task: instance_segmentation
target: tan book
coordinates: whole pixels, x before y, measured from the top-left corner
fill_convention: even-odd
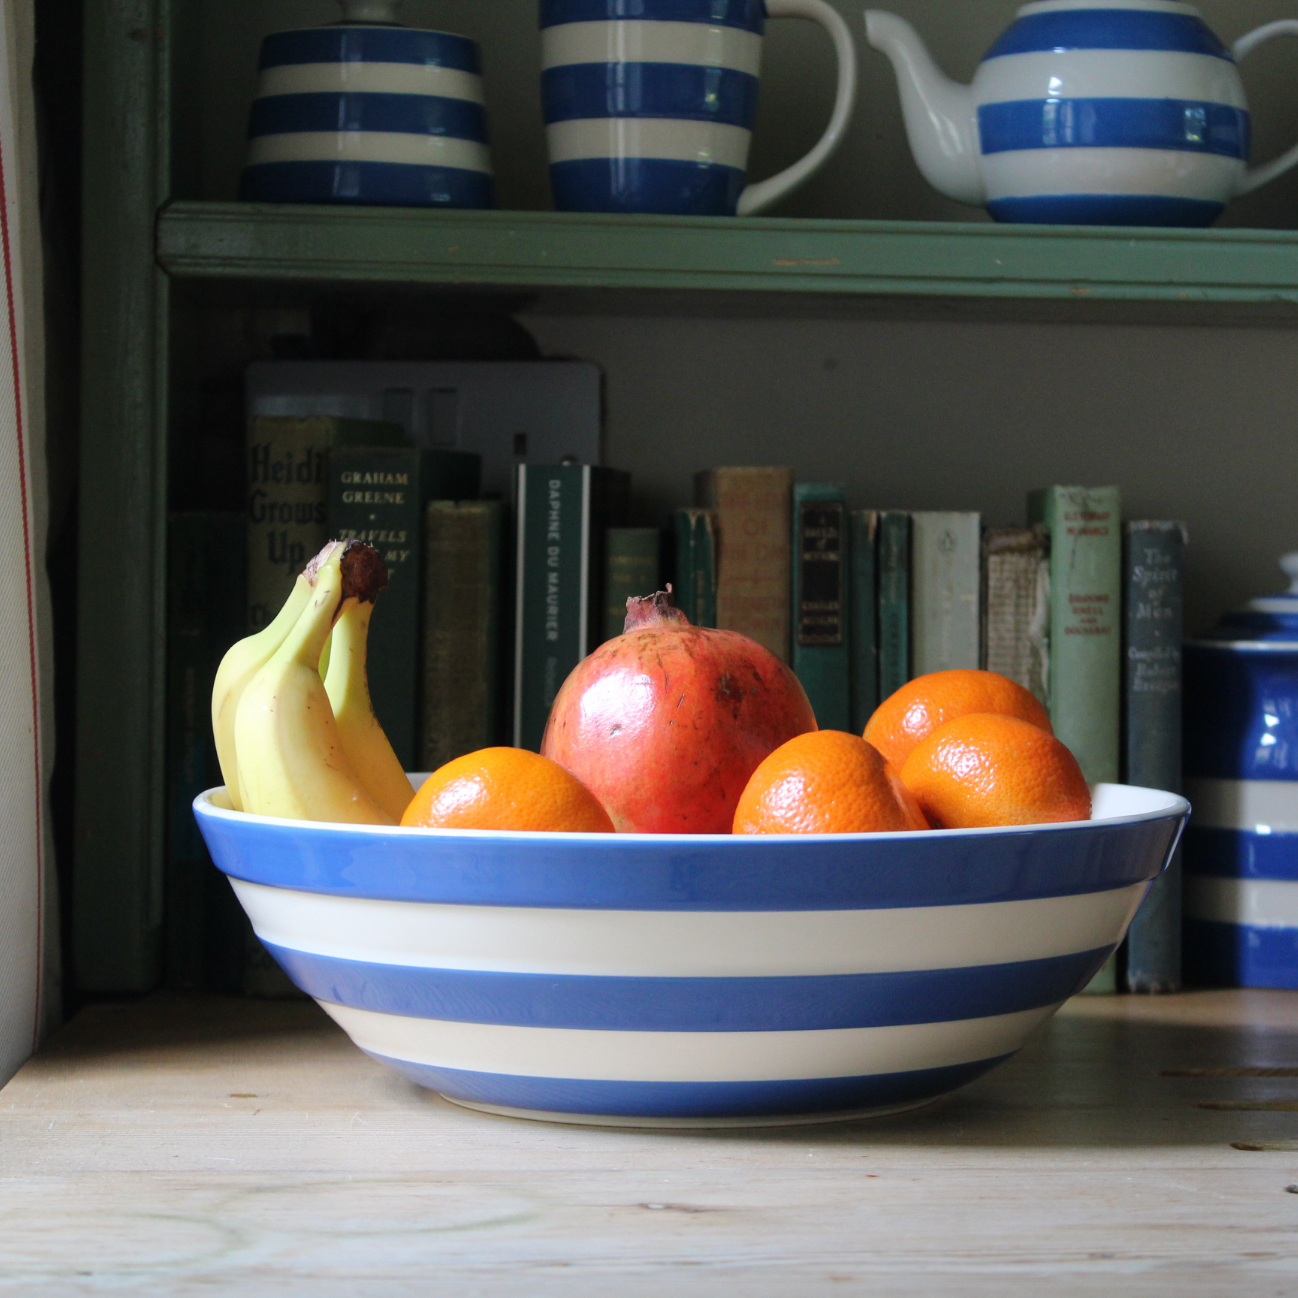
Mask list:
[[[718,553],[716,607],[717,627],[749,635],[787,663],[790,657],[791,548],[793,470],[786,468],[764,467],[724,467],[701,472],[695,478],[696,505],[716,512]]]
[[[987,529],[983,542],[983,667],[1005,676],[1029,689],[1045,705],[1048,701],[1049,635],[1049,535],[1043,527]]]

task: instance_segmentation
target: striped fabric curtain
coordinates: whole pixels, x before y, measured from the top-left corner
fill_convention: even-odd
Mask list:
[[[53,878],[46,796],[53,746],[48,742],[52,678],[49,604],[44,565],[46,514],[43,384],[44,355],[41,241],[38,206],[36,126],[32,80],[34,6],[27,0],[0,0],[0,556],[0,826],[0,1084],[9,1078],[34,1049],[57,1007],[52,1002],[54,980],[44,975],[56,967]]]

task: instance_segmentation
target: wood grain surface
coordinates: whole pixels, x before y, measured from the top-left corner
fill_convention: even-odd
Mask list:
[[[0,1294],[279,1295],[700,1295],[750,1298],[784,1295],[1288,1295],[1298,1289],[1298,993],[1204,992],[1164,998],[1087,998],[1074,1001],[1011,1062],[948,1100],[907,1116],[835,1126],[678,1134],[537,1124],[464,1112],[413,1086],[361,1055],[314,1005],[163,995],[86,1010],[0,1093]]]

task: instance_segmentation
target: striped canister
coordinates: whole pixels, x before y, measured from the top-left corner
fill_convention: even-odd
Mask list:
[[[492,206],[492,180],[479,47],[465,36],[386,24],[345,22],[335,26],[279,32],[268,36],[262,44],[258,93],[251,110],[247,158],[239,193],[244,200],[275,202],[366,204],[484,208]]]
[[[856,57],[849,31],[839,14],[823,0],[541,0],[542,90],[554,201],[561,210],[708,215],[750,214],[762,210],[806,180],[833,152],[847,123],[855,99]],[[838,89],[830,124],[813,151],[778,175],[756,185],[746,185],[749,146],[757,108],[763,35],[767,17],[796,17],[820,23],[832,37],[838,60]]]
[[[1184,845],[1187,979],[1203,983],[1298,989],[1298,554],[1287,555],[1282,564],[1295,583],[1288,595],[1254,600],[1202,637],[1187,643],[1185,654],[1185,744],[1186,793],[1194,809]]]

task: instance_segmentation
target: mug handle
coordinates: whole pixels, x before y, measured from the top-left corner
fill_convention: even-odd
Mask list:
[[[1234,43],[1231,52],[1238,63],[1258,46],[1271,39],[1285,35],[1298,36],[1298,19],[1282,19],[1262,26],[1247,34]],[[1247,193],[1275,179],[1298,163],[1298,143],[1281,156],[1262,166],[1246,171],[1237,193]]]
[[[833,40],[838,60],[838,80],[835,104],[828,127],[815,147],[799,161],[767,180],[746,186],[738,201],[737,214],[743,216],[757,214],[803,183],[826,161],[840,142],[855,101],[857,77],[856,50],[846,23],[839,13],[823,0],[766,0],[767,15],[772,18],[800,18],[817,22],[825,28]],[[1298,20],[1293,25],[1298,31]]]

